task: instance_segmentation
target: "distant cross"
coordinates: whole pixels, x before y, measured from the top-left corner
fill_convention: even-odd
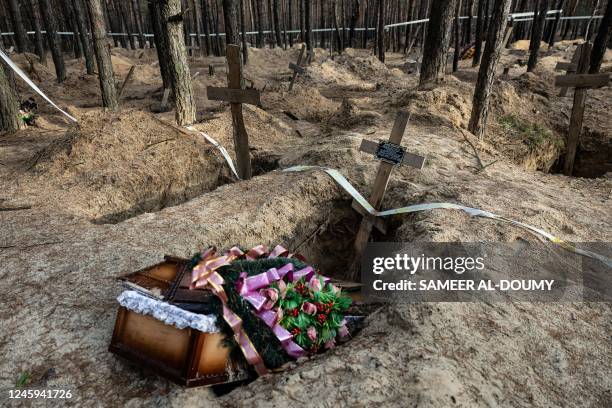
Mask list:
[[[575,88],[573,105],[570,120],[569,131],[567,145],[567,151],[564,162],[564,174],[568,176],[572,176],[576,152],[579,144],[581,130],[583,122],[586,98],[588,89],[606,86],[610,81],[610,73],[596,74],[587,74],[589,66],[592,44],[588,43],[580,44],[580,51],[577,51],[580,57],[576,67],[576,74],[569,74],[555,77],[555,86],[567,88],[571,87]]]
[[[579,64],[581,54],[582,46],[578,46],[575,51],[573,55],[572,59],[570,63],[564,62],[558,62],[556,66],[555,65],[555,70],[560,71],[566,71],[567,74],[573,74],[577,72],[578,62]],[[567,96],[568,87],[563,87],[560,92],[559,97],[563,97]]]
[[[306,45],[302,45],[302,47],[298,56],[297,63],[298,64],[291,63],[289,64],[289,68],[293,71],[293,75],[289,86],[289,91],[293,90],[294,83],[297,78],[298,74],[304,74],[305,72],[304,68],[301,66],[303,57],[304,57],[304,53],[306,49]]]
[[[381,161],[369,203],[377,210],[381,209],[391,172],[395,166],[404,165],[420,169],[424,167],[425,157],[407,152],[401,145],[404,133],[410,117],[409,113],[405,111],[399,111],[397,116],[388,142],[376,142],[363,139],[359,150],[366,153],[371,154]],[[357,280],[360,267],[360,261],[370,236],[373,226],[385,234],[386,226],[382,219],[371,215],[354,200],[351,206],[360,213],[363,217],[354,245],[355,252],[353,266],[351,271],[353,280]]]
[[[256,89],[245,89],[243,84],[242,63],[240,52],[240,46],[236,45],[227,45],[226,56],[228,67],[228,88],[212,87],[207,87],[207,95],[209,100],[225,101],[230,102],[233,122],[233,132],[234,144],[237,160],[238,173],[241,179],[246,180],[252,177],[248,135],[245,126],[242,111],[242,103],[260,106],[260,91]]]

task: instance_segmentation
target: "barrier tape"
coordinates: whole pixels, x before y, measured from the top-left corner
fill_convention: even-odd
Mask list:
[[[185,126],[188,130],[200,133],[206,140],[217,148],[221,153],[225,159],[229,166],[232,172],[237,179],[240,180],[240,178],[236,170],[233,162],[230,156],[225,148],[214,139],[207,134],[198,130],[192,126]]]
[[[514,19],[515,22],[533,21],[535,12],[522,12],[509,15],[509,20]],[[387,30],[390,28],[414,25],[418,24],[427,23],[430,19],[421,19],[404,22],[395,23],[383,26]],[[592,16],[586,15],[584,16],[575,16],[561,17],[562,20],[601,19],[603,15]],[[350,27],[339,27],[338,29],[334,28],[322,28],[312,29],[312,32],[351,31]],[[354,31],[375,31],[376,27],[355,27]],[[299,30],[282,30],[281,34],[296,34],[302,32]],[[549,10],[546,15],[551,15],[562,14],[564,10]],[[128,33],[121,33],[107,32],[107,36],[128,36]],[[75,32],[63,31],[57,31],[56,35],[75,35]],[[208,37],[226,36],[226,33],[209,33]],[[259,31],[247,31],[244,35],[258,35]],[[0,36],[9,36],[14,35],[14,32],[2,32]],[[261,34],[270,34],[275,32],[269,30],[262,30]],[[154,37],[154,34],[147,33],[143,33],[142,36],[147,37]],[[460,16],[459,19],[462,20],[470,19],[470,16]],[[197,37],[198,33],[190,33],[188,37]],[[27,35],[34,35],[35,31],[27,31]],[[139,37],[140,33],[130,33],[134,37]],[[547,20],[554,20],[556,17],[547,17]],[[200,37],[206,37],[206,34],[200,34]],[[40,34],[47,34],[44,30]],[[477,19],[476,15],[471,18]],[[238,35],[242,35],[241,31]]]
[[[561,239],[539,228],[486,211],[451,203],[427,203],[408,206],[382,211],[376,210],[351,184],[338,170],[319,166],[295,166],[282,170],[285,172],[300,172],[312,170],[323,171],[328,175],[366,210],[371,215],[377,217],[383,217],[394,215],[404,214],[441,209],[446,209],[461,210],[474,217],[483,217],[511,224],[524,229],[553,243],[558,245],[567,250],[593,259],[597,259],[612,269],[612,259],[606,257],[602,255],[583,249],[577,248],[572,244]]]
[[[0,50],[0,56],[5,62],[10,67],[35,91],[55,108],[76,124],[78,120],[63,110],[58,106],[38,88],[38,86],[31,81],[28,77],[2,50]]]

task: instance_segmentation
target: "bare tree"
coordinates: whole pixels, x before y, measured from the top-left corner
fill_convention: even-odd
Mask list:
[[[450,41],[455,2],[457,0],[451,0],[447,1],[433,1],[431,5],[430,17],[428,27],[427,35],[425,40],[420,79],[420,85],[431,82],[436,82],[442,80],[445,74],[447,59],[447,53]]]
[[[28,4],[31,10],[32,14],[32,19],[34,27],[35,35],[35,49],[41,63],[46,65],[46,53],[44,45],[44,40],[42,35],[42,31],[40,23],[41,20],[37,2],[34,0],[28,0]]]
[[[73,0],[73,4],[76,20],[79,30],[79,34],[80,40],[82,44],[83,53],[85,57],[86,69],[87,74],[93,74],[95,70],[95,63],[94,52],[91,45],[88,34],[86,19],[81,0]]]
[[[88,7],[95,54],[98,67],[99,78],[102,97],[103,106],[113,111],[117,111],[119,108],[117,92],[110,52],[106,37],[106,32],[101,0],[87,0]]]
[[[482,61],[479,71],[473,99],[473,105],[468,129],[480,138],[484,135],[488,114],[490,96],[492,92],[496,69],[504,47],[503,41],[505,36],[505,31],[512,1],[510,0],[499,0],[494,8],[488,33]]]
[[[168,65],[171,82],[176,108],[176,117],[177,123],[181,126],[189,125],[194,123],[196,119],[196,109],[191,78],[187,61],[187,57],[183,32],[183,17],[180,0],[160,0],[162,21],[165,41],[168,49],[169,64]]]
[[[60,83],[65,80],[66,76],[64,61],[61,49],[61,45],[57,31],[57,23],[53,12],[54,8],[53,9],[49,0],[39,0],[42,15],[45,27],[48,45],[51,52],[55,68],[57,80]]]
[[[612,0],[608,0],[608,3],[596,37],[594,41],[590,64],[589,73],[593,74],[599,72],[606,50],[606,44],[608,44],[610,40],[612,31]]]
[[[19,129],[18,108],[19,110],[17,95],[12,82],[8,77],[5,71],[5,65],[0,62],[0,131],[15,131]]]
[[[22,53],[27,51],[27,34],[23,24],[23,21],[19,5],[17,0],[8,0],[9,9],[13,26],[13,30],[15,34],[16,46],[17,52]]]
[[[535,17],[532,30],[530,44],[530,56],[528,61],[527,70],[528,72],[532,72],[536,67],[538,59],[538,54],[543,36],[545,27],[546,17],[549,7],[549,0],[538,0],[536,10],[537,14]]]
[[[385,0],[378,0],[377,28],[377,48],[378,58],[381,62],[385,62],[385,30],[384,26],[385,14]]]

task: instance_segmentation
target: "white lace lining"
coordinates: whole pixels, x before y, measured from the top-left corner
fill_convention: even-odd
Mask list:
[[[216,317],[213,315],[202,315],[193,313],[172,305],[163,301],[154,299],[141,294],[133,290],[125,290],[117,299],[120,305],[134,312],[145,315],[149,315],[166,324],[182,329],[189,327],[207,333],[212,333],[220,331],[216,324]]]

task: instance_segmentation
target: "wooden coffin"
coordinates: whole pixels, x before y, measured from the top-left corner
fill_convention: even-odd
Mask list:
[[[192,328],[181,329],[165,324],[151,316],[139,314],[120,306],[118,312],[109,351],[121,356],[177,383],[188,387],[229,383],[249,378],[249,370],[238,361],[231,358],[229,348],[222,346],[223,335],[219,333],[204,333]],[[188,291],[189,273],[185,273],[188,266],[188,260],[167,256],[164,262],[120,278],[129,287],[142,288],[162,295],[165,301],[185,309],[199,313],[206,313],[209,306],[211,293],[203,290]]]

